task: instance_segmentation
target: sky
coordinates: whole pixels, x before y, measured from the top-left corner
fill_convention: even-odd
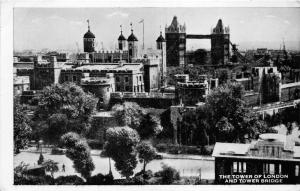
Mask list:
[[[287,49],[296,50],[300,50],[300,8],[226,8],[222,7],[202,8],[185,8],[180,8],[14,8],[14,51],[20,51],[28,49],[40,50],[46,48],[53,50],[77,50],[77,44],[82,52],[83,46],[83,36],[87,29],[87,18],[90,22],[91,30],[96,36],[96,50],[101,50],[103,43],[103,48],[110,50],[115,49],[120,31],[120,25],[123,25],[123,33],[127,38],[130,34],[130,24],[132,21],[134,33],[137,37],[140,45],[142,45],[143,33],[143,26],[139,21],[144,18],[144,36],[146,48],[155,48],[155,41],[159,35],[161,28],[164,32],[165,25],[170,25],[172,18],[176,15],[180,24],[186,23],[186,30],[187,34],[210,34],[211,29],[217,24],[218,19],[223,19],[223,25],[230,27],[230,38],[232,42],[238,44],[240,50],[262,48],[279,49],[284,40]],[[199,48],[210,49],[210,40],[187,40],[187,49],[191,49],[195,50]]]

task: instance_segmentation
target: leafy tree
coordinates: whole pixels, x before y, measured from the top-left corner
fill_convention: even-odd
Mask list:
[[[154,114],[150,112],[146,112],[144,108],[140,107],[137,103],[133,102],[125,102],[122,104],[118,104],[114,105],[112,109],[113,113],[114,116],[120,126],[128,126],[138,131],[139,134],[142,139],[147,139],[154,136],[158,135],[162,131],[162,127],[160,121],[160,119]]]
[[[32,130],[29,124],[30,122],[30,121],[27,116],[24,109],[21,105],[18,104],[16,100],[14,100],[14,153],[16,154],[20,153],[20,149],[23,149],[28,145]]]
[[[268,131],[268,130],[264,122],[261,121],[258,116],[245,107],[242,99],[244,92],[243,88],[240,84],[234,83],[232,84],[227,84],[214,89],[211,94],[207,96],[207,100],[206,102],[209,115],[209,121],[211,129],[211,133],[213,133],[216,135],[217,141],[221,139],[224,142],[223,138],[230,142],[245,142],[246,136],[249,138],[255,138],[259,134]],[[224,129],[228,136],[224,137]]]
[[[120,126],[128,126],[134,129],[137,129],[140,125],[142,117],[145,112],[143,108],[140,107],[137,103],[133,102],[125,102],[122,104],[118,104],[114,105],[112,109],[113,113],[114,116]]]
[[[49,139],[51,143],[52,141],[53,143],[58,142],[61,136],[62,135],[67,132],[67,129],[68,119],[66,115],[66,114],[65,114],[58,113],[51,115],[49,119],[49,127],[47,130],[48,135],[52,135],[48,137],[48,141]]]
[[[160,118],[159,118],[155,115],[151,113],[146,113],[148,114],[143,115],[139,126],[137,129],[138,132],[141,138],[141,139],[145,139],[156,136],[157,135],[162,132],[163,128],[162,129]]]
[[[220,141],[222,137],[227,139],[228,141],[228,136],[231,136],[231,134],[234,129],[233,125],[230,123],[226,117],[223,117],[217,122],[216,127],[218,130],[219,131],[223,134],[222,135],[219,139]]]
[[[62,84],[56,84],[49,86],[45,87],[40,94],[39,99],[38,107],[35,113],[35,121],[40,121],[47,125],[47,132],[54,133],[54,140],[61,136],[64,132],[72,131],[76,132],[80,134],[85,132],[89,128],[91,116],[94,112],[96,107],[97,100],[92,94],[84,92],[82,88],[73,83],[66,83]],[[51,141],[53,134],[45,133],[43,134]]]
[[[54,161],[49,159],[50,160],[45,161],[42,165],[46,168],[45,169],[46,172],[50,172],[51,173],[51,177],[54,178],[54,173],[58,171],[59,169],[56,161],[55,163]]]
[[[154,159],[156,159],[155,158],[157,154],[156,150],[150,143],[146,142],[141,142],[137,147],[138,157],[140,162],[143,163],[143,171],[144,173],[146,169],[146,165]]]
[[[61,141],[63,145],[67,148],[66,155],[69,158],[73,161],[73,166],[77,172],[81,174],[85,179],[88,179],[91,175],[91,171],[93,171],[95,167],[91,157],[90,150],[90,149],[85,139],[79,138],[81,137],[77,134],[73,132],[68,132],[70,133],[65,134],[61,137]]]
[[[106,133],[107,138],[107,142],[105,144],[105,151],[108,157],[111,157],[115,162],[115,166],[118,171],[124,176],[125,176],[127,180],[132,174],[133,176],[133,171],[136,167],[137,163],[136,154],[137,156],[136,149],[137,144],[140,140],[140,138],[136,130],[133,129],[129,127],[117,127],[113,128],[109,128]]]

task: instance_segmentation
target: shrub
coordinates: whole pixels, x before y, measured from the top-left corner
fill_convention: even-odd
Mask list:
[[[42,154],[43,153],[41,153],[37,162],[38,165],[42,164],[44,162],[44,158]]]
[[[153,172],[150,170],[146,170],[148,171],[143,172],[143,170],[135,174],[135,177],[142,176],[142,178],[143,178],[147,180],[153,177]]]
[[[82,185],[84,184],[84,180],[78,176],[76,175],[71,175],[69,176],[59,176],[59,177],[55,179],[55,184],[58,185]]]
[[[162,170],[155,173],[156,178],[157,177],[161,177],[161,182],[159,183],[164,184],[171,184],[177,180],[180,180],[180,175],[178,171],[172,167],[168,166],[164,164],[163,163]]]
[[[91,185],[111,185],[115,182],[112,180],[114,180],[113,176],[109,174],[108,175],[104,175],[100,173],[94,176],[90,176],[92,177],[88,178],[86,184]]]
[[[43,176],[38,176],[24,175],[14,174],[14,185],[53,185],[54,183],[54,179],[50,176],[49,175]]]

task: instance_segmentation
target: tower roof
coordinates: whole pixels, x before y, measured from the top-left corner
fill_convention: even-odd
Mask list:
[[[87,20],[88,26],[88,31],[84,34],[84,38],[95,38],[95,36],[90,30],[89,20]]]
[[[126,40],[126,39],[122,33],[121,31],[120,37],[119,35],[118,40]]]
[[[95,38],[95,35],[89,30],[84,34],[84,38]]]
[[[174,16],[172,21],[169,27],[166,27],[166,31],[167,33],[170,32],[181,32],[185,33],[186,28],[184,23],[184,25],[182,25],[180,24],[177,19],[177,16]]]
[[[162,32],[160,32],[160,36],[157,38],[156,42],[165,42],[165,40],[163,36],[162,37]]]

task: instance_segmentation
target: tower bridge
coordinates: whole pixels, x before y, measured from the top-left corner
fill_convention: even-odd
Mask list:
[[[229,27],[224,27],[221,19],[218,20],[216,27],[212,30],[211,34],[186,34],[186,25],[180,25],[178,21],[176,16],[174,16],[172,22],[170,26],[166,27],[165,32],[166,41],[167,59],[167,66],[184,66],[186,63],[186,39],[210,39],[211,43],[211,54],[212,66],[224,65],[228,63],[230,58],[230,45],[233,51],[233,55],[235,55],[236,59],[244,63],[248,60],[242,55],[240,53],[236,47],[237,45],[233,44],[230,40],[230,31]]]

